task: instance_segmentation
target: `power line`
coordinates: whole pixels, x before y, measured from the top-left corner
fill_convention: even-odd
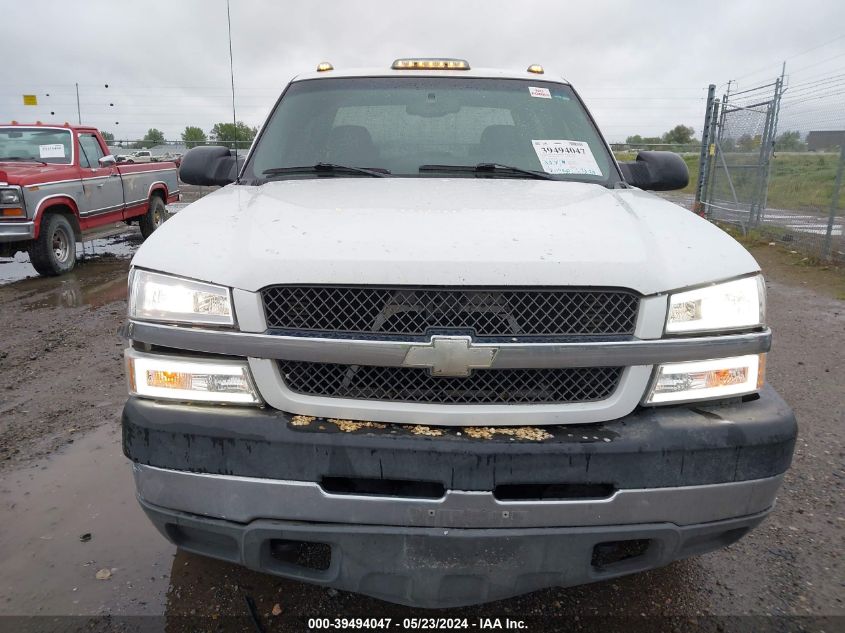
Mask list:
[[[802,70],[820,65],[839,58],[845,56],[845,52],[838,54],[820,61],[801,67],[797,69],[791,70],[792,73],[796,72],[800,72]]]
[[[799,57],[837,41],[845,37],[845,35],[839,35],[839,36],[814,46],[810,48],[795,54],[784,58],[783,62]],[[732,81],[736,81],[740,79],[745,78],[776,67],[777,65],[773,64],[745,74],[737,77]]]
[[[830,76],[831,73],[837,73],[835,72],[845,71],[845,67],[839,67],[837,68],[829,69],[817,74],[811,74],[805,77],[801,77],[802,83],[806,83],[818,79],[823,79]],[[787,76],[790,80],[795,77],[795,73],[788,73]]]
[[[835,89],[845,84],[845,79],[840,79],[836,81],[825,85],[812,86],[808,86],[801,90],[794,92],[790,90],[785,92],[788,100],[793,100],[796,98],[802,98],[809,95],[821,93]]]
[[[839,90],[841,91],[815,96],[803,97],[795,99],[791,101],[785,101],[786,104],[802,102],[811,100],[815,100],[828,98],[845,94],[845,90]]]
[[[822,84],[833,80],[841,77],[845,77],[845,72],[837,75],[830,75],[829,73],[825,73],[823,77],[819,79],[805,81],[793,84],[786,87],[791,90],[792,89],[810,85]]]

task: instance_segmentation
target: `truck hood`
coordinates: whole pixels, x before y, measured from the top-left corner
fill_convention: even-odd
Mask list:
[[[54,175],[63,173],[74,168],[70,165],[51,164],[45,165],[38,163],[11,161],[0,161],[0,181],[9,184],[26,185],[47,180]]]
[[[630,288],[647,295],[724,279],[760,270],[756,262],[737,242],[713,225],[675,204],[636,189],[612,190],[593,184],[519,179],[323,178],[271,182],[258,187],[230,185],[193,203],[164,224],[139,248],[132,265],[251,291],[273,284],[356,284],[506,286],[606,286]]]

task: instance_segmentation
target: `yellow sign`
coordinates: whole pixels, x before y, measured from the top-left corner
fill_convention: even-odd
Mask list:
[[[37,106],[37,95],[29,95],[23,94],[23,104],[27,106]]]
[[[715,154],[715,144],[710,144],[709,147],[709,154],[710,156],[714,156]]]

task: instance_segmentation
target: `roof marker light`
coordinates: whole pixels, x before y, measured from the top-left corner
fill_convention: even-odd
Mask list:
[[[391,68],[397,70],[470,70],[470,65],[466,60],[450,58],[401,58],[394,61]]]
[[[318,64],[317,68],[317,72],[324,72],[334,70],[334,68],[332,64],[328,62],[322,62]]]
[[[527,68],[527,72],[533,73],[536,74],[544,74],[544,70],[542,66],[538,64],[532,64]]]

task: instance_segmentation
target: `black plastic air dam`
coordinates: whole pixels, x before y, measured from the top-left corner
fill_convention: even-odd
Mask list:
[[[506,436],[474,440],[453,427],[440,437],[419,436],[390,425],[384,430],[363,429],[349,434],[320,419],[306,427],[291,427],[289,414],[270,409],[168,404],[130,397],[123,411],[123,443],[125,455],[135,462],[156,467],[194,472],[314,482],[319,482],[325,477],[338,477],[440,482],[446,489],[490,491],[503,484],[599,484],[619,489],[701,485],[765,478],[783,473],[790,466],[797,432],[794,414],[771,387],[766,386],[756,400],[722,405],[691,405],[640,409],[622,419],[600,424],[542,427],[554,437],[543,441],[519,441]]]
[[[658,567],[677,559],[718,549],[735,542],[763,520],[767,512],[726,520],[686,526],[664,523],[566,528],[514,529],[453,529],[258,520],[242,524],[152,506],[141,500],[141,506],[162,534],[184,550],[233,562],[259,571],[354,592],[415,607],[435,608],[454,607],[501,599],[552,586],[565,587],[603,580]],[[279,541],[297,548],[304,556],[277,555]],[[315,556],[308,560],[308,543],[313,546]]]

